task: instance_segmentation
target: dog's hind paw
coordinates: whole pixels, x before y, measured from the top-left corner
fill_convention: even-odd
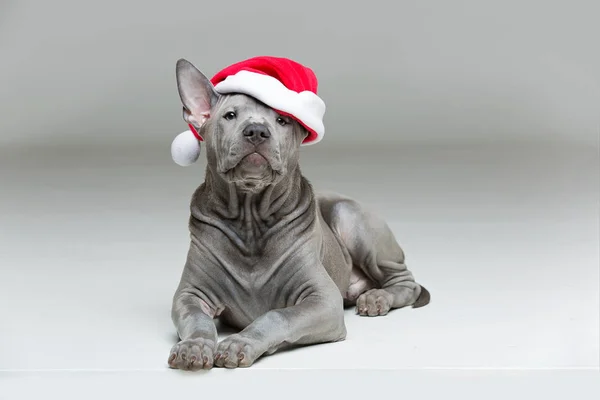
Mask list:
[[[356,310],[359,315],[364,316],[377,316],[386,315],[391,308],[393,300],[393,295],[384,289],[371,289],[360,295],[357,300],[356,305]]]

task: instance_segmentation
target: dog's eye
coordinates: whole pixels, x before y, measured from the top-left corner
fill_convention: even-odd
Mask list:
[[[233,120],[236,116],[235,112],[230,111],[225,114],[224,114],[223,118],[227,120]]]
[[[287,123],[287,121],[283,118],[282,117],[278,117],[276,121],[278,121],[276,122],[282,126],[285,126]]]

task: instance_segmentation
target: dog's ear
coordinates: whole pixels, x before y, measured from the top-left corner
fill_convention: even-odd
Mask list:
[[[176,74],[178,91],[183,105],[183,116],[185,121],[199,129],[210,116],[210,112],[218,100],[219,94],[215,91],[214,87],[208,78],[198,70],[195,66],[185,59],[178,59],[176,66]]]

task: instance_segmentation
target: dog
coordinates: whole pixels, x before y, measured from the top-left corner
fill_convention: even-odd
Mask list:
[[[210,80],[189,61],[182,59],[176,65],[177,87],[183,107],[184,120],[199,131],[206,149],[207,165],[204,182],[195,190],[190,203],[190,245],[185,266],[173,299],[171,316],[180,340],[171,350],[168,360],[169,367],[184,370],[249,367],[261,357],[285,348],[345,340],[347,332],[344,319],[344,308],[355,306],[359,316],[383,316],[393,309],[409,306],[422,307],[430,303],[430,292],[416,281],[405,263],[405,255],[386,222],[353,199],[334,193],[316,193],[301,172],[299,161],[300,146],[309,134],[307,128],[294,119],[249,95],[240,93],[219,94]],[[239,331],[218,343],[215,318]]]

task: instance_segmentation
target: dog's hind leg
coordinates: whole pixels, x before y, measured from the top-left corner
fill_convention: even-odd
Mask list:
[[[351,257],[356,270],[354,274],[364,276],[356,285],[351,285],[348,291],[356,300],[356,309],[358,314],[365,316],[386,315],[390,309],[411,306],[415,308],[427,305],[430,300],[430,294],[425,288],[416,282],[411,271],[406,266],[404,253],[386,222],[378,216],[368,211],[356,201],[345,198],[324,197],[321,201],[323,208],[327,210],[327,220],[332,229],[345,245]],[[357,289],[364,292],[355,293]],[[365,278],[370,282],[363,282]]]

